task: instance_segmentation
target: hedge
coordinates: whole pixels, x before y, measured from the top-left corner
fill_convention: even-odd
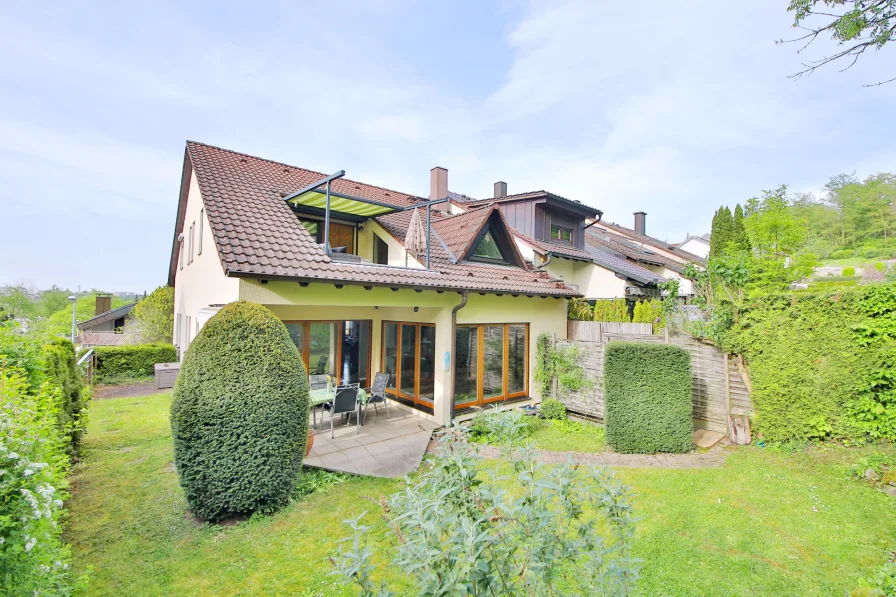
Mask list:
[[[604,364],[605,377],[604,390],[606,431],[608,441],[615,451],[624,453],[686,452],[692,450],[692,404],[690,355],[683,348],[661,344],[620,342],[613,341],[607,345]]]
[[[178,360],[177,350],[172,344],[142,344],[140,345],[105,347],[96,347],[97,367],[96,379],[101,382],[113,378],[130,378],[145,377],[154,375],[154,365],[160,363],[174,362]]]
[[[300,354],[291,340],[284,324],[266,308],[257,304],[240,301],[225,306],[208,321],[191,344],[184,358],[175,387],[171,410],[175,463],[181,484],[192,512],[201,519],[216,521],[231,515],[273,511],[289,502],[300,470],[308,433],[308,391],[307,378]]]
[[[43,347],[46,380],[58,388],[56,415],[60,432],[65,441],[66,452],[72,457],[78,456],[81,439],[86,421],[87,394],[82,373],[77,364],[74,347],[69,340],[57,339]]]

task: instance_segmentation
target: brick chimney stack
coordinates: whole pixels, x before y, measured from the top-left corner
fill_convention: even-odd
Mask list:
[[[430,184],[430,193],[429,200],[431,201],[448,197],[448,169],[437,166],[431,169]],[[450,209],[447,201],[433,206],[434,209],[438,209],[446,212]]]

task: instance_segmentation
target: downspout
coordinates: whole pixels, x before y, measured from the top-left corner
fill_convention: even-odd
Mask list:
[[[535,270],[540,270],[548,266],[550,263],[553,257],[553,253],[552,252],[548,252],[547,254],[547,258],[543,263],[539,265],[534,267]]]
[[[451,401],[450,415],[449,420],[453,420],[455,413],[455,402],[454,398],[455,390],[455,349],[452,349],[450,363],[448,384],[450,388],[448,396]],[[451,316],[452,320],[451,335],[451,341],[455,343],[456,349],[456,326],[457,312],[467,305],[468,297],[468,289],[461,292],[462,298],[460,303],[453,307]]]

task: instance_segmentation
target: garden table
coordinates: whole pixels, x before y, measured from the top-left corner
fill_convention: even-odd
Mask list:
[[[311,409],[314,417],[314,424],[316,429],[316,412],[312,409],[327,402],[332,402],[335,398],[336,386],[330,383],[326,388],[321,388],[309,391],[309,409]],[[367,395],[364,389],[358,388],[358,411],[357,416],[360,416],[360,407],[367,403]]]

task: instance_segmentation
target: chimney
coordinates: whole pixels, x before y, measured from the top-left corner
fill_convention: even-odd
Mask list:
[[[646,212],[641,211],[637,212],[634,212],[634,228],[635,232],[642,235],[646,235],[645,228]]]
[[[95,315],[99,315],[107,312],[111,310],[111,294],[97,294],[95,298]]]
[[[507,183],[502,181],[494,182],[494,198],[501,198],[507,196]]]
[[[430,193],[429,200],[431,201],[448,197],[448,170],[438,166],[431,169],[430,186]],[[449,209],[448,201],[432,206],[436,209],[447,212]]]

